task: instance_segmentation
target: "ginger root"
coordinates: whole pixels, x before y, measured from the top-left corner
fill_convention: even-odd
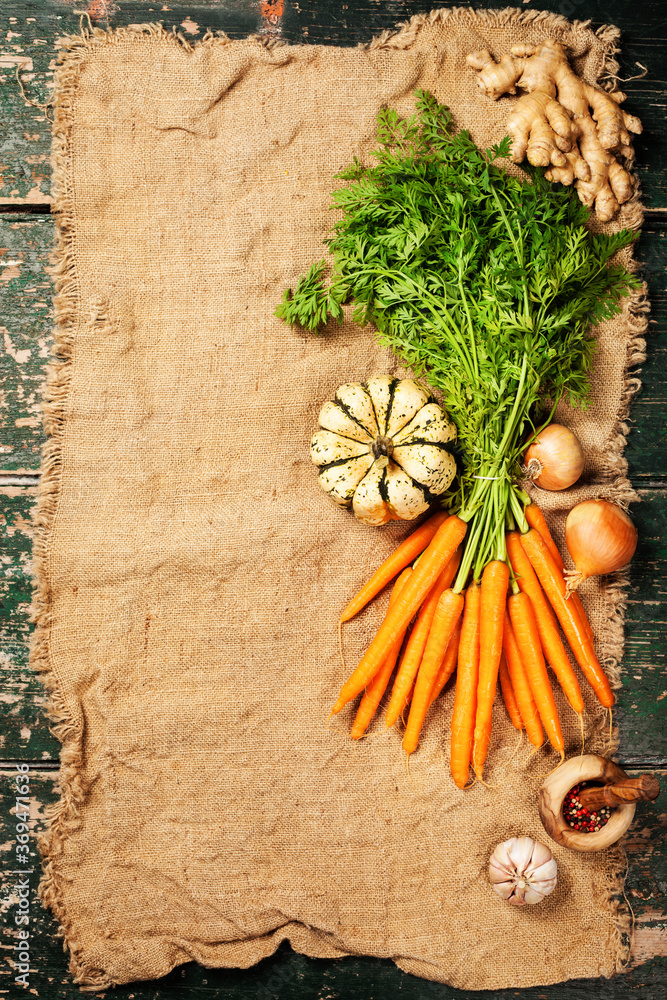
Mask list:
[[[511,158],[519,164],[525,157],[533,165],[547,168],[545,175],[551,181],[574,185],[582,202],[595,210],[601,221],[613,219],[621,204],[631,199],[634,188],[632,179],[619,157],[629,165],[634,157],[630,135],[642,133],[641,121],[619,107],[626,96],[620,93],[610,94],[578,78],[568,61],[564,46],[557,41],[548,40],[537,46],[517,45],[497,63],[487,50],[470,53],[466,62],[478,72],[477,81],[480,89],[494,101],[504,94],[525,91],[516,103],[508,121],[507,130],[513,141]]]

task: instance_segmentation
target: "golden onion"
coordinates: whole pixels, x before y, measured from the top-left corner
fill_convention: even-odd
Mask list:
[[[574,484],[580,478],[584,464],[584,454],[579,440],[569,428],[559,424],[550,424],[542,430],[523,455],[528,477],[532,479],[538,487],[551,491],[563,490]]]
[[[575,565],[574,571],[567,571],[569,592],[576,589],[582,581],[591,576],[611,573],[625,566],[634,555],[637,544],[637,532],[628,514],[615,504],[603,499],[583,501],[572,508],[566,520],[565,535],[566,545]]]

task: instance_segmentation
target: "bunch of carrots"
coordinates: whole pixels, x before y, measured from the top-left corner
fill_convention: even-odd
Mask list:
[[[576,661],[603,706],[610,708],[614,702],[612,690],[594,651],[591,628],[576,592],[567,597],[563,562],[539,506],[529,502],[516,528],[505,533],[506,558],[488,561],[479,580],[463,578],[459,571],[468,524],[457,516],[438,511],[398,546],[343,611],[340,624],[350,620],[395,578],[386,616],[354,672],[343,686],[331,714],[335,714],[363,691],[351,734],[356,740],[365,733],[396,670],[386,715],[387,727],[393,726],[410,706],[402,744],[407,756],[415,752],[428,709],[456,670],[456,691],[451,723],[451,772],[457,787],[467,786],[471,763],[476,776],[482,780],[491,734],[492,711],[498,680],[511,722],[518,730],[524,729],[535,748],[542,747],[545,733],[554,749],[564,757],[564,740],[546,664],[552,669],[572,709],[581,717],[584,707],[579,683],[560,633],[559,624]]]

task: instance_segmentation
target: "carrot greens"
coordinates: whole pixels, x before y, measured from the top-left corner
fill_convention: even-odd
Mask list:
[[[618,311],[620,298],[638,282],[611,258],[634,239],[628,229],[609,235],[593,233],[585,226],[590,213],[571,190],[548,183],[537,169],[508,173],[496,161],[509,157],[509,138],[485,151],[478,150],[467,131],[454,131],[450,112],[426,91],[419,91],[414,115],[402,120],[392,108],[378,114],[378,144],[369,166],[356,161],[337,176],[346,184],[334,193],[332,207],[342,215],[326,242],[331,260],[319,260],[284,297],[276,312],[284,321],[315,331],[331,319],[342,321],[344,305],[353,303],[353,319],[360,324],[373,323],[383,344],[443,395],[444,404],[458,428],[461,474],[448,505],[468,527],[466,547],[453,590],[461,593],[471,572],[476,581],[491,560],[507,561],[505,533],[508,524],[527,529],[523,511],[527,498],[516,485],[525,441],[546,421],[538,416],[564,398],[574,406],[588,403],[594,342],[590,327]]]

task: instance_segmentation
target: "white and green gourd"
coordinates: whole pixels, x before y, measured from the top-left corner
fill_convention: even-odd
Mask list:
[[[319,429],[312,438],[310,451],[313,463],[319,467],[319,481],[322,488],[340,506],[351,509],[358,518],[367,524],[380,525],[396,519],[412,520],[426,511],[436,498],[448,488],[456,475],[456,463],[451,451],[456,439],[456,428],[426,387],[413,380],[377,375],[364,383],[352,382],[339,387],[333,400],[325,402],[319,414]]]

